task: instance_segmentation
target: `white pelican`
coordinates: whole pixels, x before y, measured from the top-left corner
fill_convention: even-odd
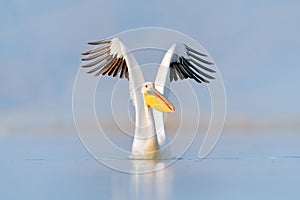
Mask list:
[[[81,59],[85,62],[81,67],[86,68],[92,68],[86,73],[95,73],[95,76],[105,75],[123,78],[126,77],[129,81],[129,88],[131,98],[135,107],[135,128],[131,158],[142,159],[147,159],[170,158],[169,152],[165,153],[160,152],[159,149],[167,143],[167,139],[164,126],[163,116],[163,112],[174,112],[175,109],[173,105],[165,96],[167,96],[165,88],[169,86],[170,82],[174,80],[191,78],[200,83],[203,82],[208,83],[210,79],[215,78],[208,74],[216,72],[209,68],[213,63],[207,60],[205,54],[199,52],[184,44],[178,43],[173,44],[168,50],[165,55],[160,66],[154,83],[144,81],[143,74],[132,53],[128,52],[118,37],[110,39],[93,42],[89,42],[90,45],[98,45],[96,48],[82,53],[82,55],[89,55]],[[153,119],[149,109],[153,108]]]

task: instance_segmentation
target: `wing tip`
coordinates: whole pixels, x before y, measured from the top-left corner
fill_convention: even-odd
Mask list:
[[[205,54],[196,50],[195,49],[191,47],[186,44],[184,44],[185,47],[187,51],[190,51],[197,54],[202,56],[207,57],[207,54]]]
[[[92,45],[96,45],[110,43],[111,41],[111,39],[103,39],[105,40],[95,41],[87,42],[87,44]]]
[[[88,51],[81,53],[81,55],[88,55],[89,53],[89,51]]]

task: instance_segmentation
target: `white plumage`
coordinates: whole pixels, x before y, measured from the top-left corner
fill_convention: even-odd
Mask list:
[[[141,70],[132,53],[127,51],[126,48],[119,38],[111,38],[113,39],[94,42],[90,42],[91,45],[100,45],[96,48],[86,52],[82,55],[90,55],[83,58],[82,61],[90,61],[82,66],[83,67],[92,69],[87,73],[95,73],[96,76],[101,75],[106,75],[123,78],[125,77],[129,79],[129,86],[130,96],[135,107],[135,130],[132,148],[132,154],[134,158],[144,158],[157,159],[157,156],[143,156],[146,154],[145,149],[152,145],[161,147],[167,143],[167,137],[164,126],[163,113],[157,110],[153,110],[154,123],[148,107],[147,106],[141,89],[146,84]],[[209,83],[209,79],[213,79],[213,77],[207,73],[216,72],[208,67],[214,63],[206,60],[206,55],[195,50],[184,44],[178,43],[174,43],[168,50],[164,56],[158,71],[154,84],[156,90],[165,96],[168,96],[170,84],[170,82],[174,80],[191,78],[200,83],[203,82]],[[159,155],[160,158],[165,158],[171,155],[168,151],[166,154],[155,152],[155,155]]]

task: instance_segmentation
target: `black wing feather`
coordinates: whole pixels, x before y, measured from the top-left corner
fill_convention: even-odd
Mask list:
[[[82,58],[82,61],[86,62],[87,61],[91,61],[86,63],[85,63],[80,67],[87,68],[93,68],[90,70],[86,72],[88,73],[95,73],[95,76],[104,75],[106,75],[116,77],[120,74],[119,76],[120,78],[129,77],[126,74],[128,71],[127,65],[124,57],[122,56],[113,55],[111,52],[111,46],[112,40],[100,40],[102,41],[90,42],[87,44],[94,45],[98,45],[97,48],[82,53],[85,57]]]
[[[201,57],[206,57],[207,59],[207,55],[199,52],[186,45],[185,44],[186,54],[188,55],[188,59],[186,56],[178,55],[174,58],[176,58],[175,62],[174,59],[170,64],[170,81],[176,81],[178,80],[177,76],[181,79],[189,79],[187,78],[193,79],[198,82],[200,83],[202,82],[209,83],[209,80],[214,79],[214,77],[208,73],[213,73],[216,71],[208,67],[209,65],[213,65],[213,63]]]

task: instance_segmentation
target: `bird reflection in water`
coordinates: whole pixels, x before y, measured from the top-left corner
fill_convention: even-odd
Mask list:
[[[172,166],[167,167],[164,161],[150,160],[131,160],[133,173],[115,173],[112,177],[112,199],[160,199],[172,199],[173,183],[174,172]],[[154,171],[149,171],[149,169],[155,169],[159,169]]]

